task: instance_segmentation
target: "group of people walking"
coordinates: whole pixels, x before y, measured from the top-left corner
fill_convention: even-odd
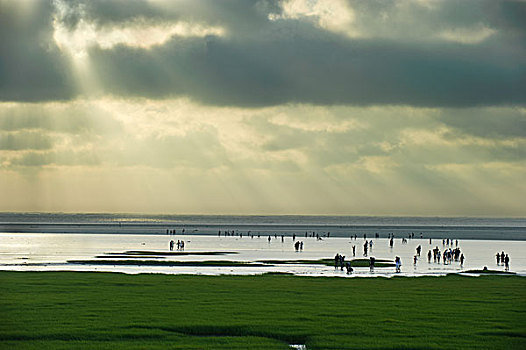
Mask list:
[[[336,269],[340,268],[342,272],[343,271],[345,266],[347,274],[351,274],[354,270],[351,265],[351,262],[349,261],[345,261],[345,256],[338,253],[337,253],[334,258],[334,263],[335,269]]]
[[[462,266],[465,260],[464,255],[458,247],[453,249],[451,248],[446,248],[441,254],[441,252],[437,245],[433,250],[429,250],[427,254],[428,263],[431,263],[431,256],[434,263],[440,263],[441,257],[444,265],[450,264],[454,261],[460,261],[460,265]]]
[[[502,251],[499,255],[498,251],[496,254],[497,265],[504,265],[506,271],[509,271],[509,264],[510,260],[509,256]]]
[[[182,240],[178,240],[176,244],[174,241],[175,240],[171,240],[169,244],[170,250],[171,251],[175,250],[174,249],[174,246],[176,246],[177,250],[184,250],[185,244],[186,243]]]

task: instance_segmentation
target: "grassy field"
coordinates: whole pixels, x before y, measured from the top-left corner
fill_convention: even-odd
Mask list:
[[[515,276],[485,276],[476,278],[457,276],[409,278],[313,278],[282,275],[240,276],[131,275],[102,273],[43,272],[0,272],[0,349],[9,349],[288,349],[290,344],[306,344],[308,349],[526,349],[526,278]]]

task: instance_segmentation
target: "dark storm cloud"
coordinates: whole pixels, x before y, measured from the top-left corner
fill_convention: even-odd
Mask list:
[[[321,104],[407,104],[419,106],[464,106],[524,103],[526,87],[525,68],[519,65],[510,66],[492,57],[484,57],[485,49],[479,47],[467,48],[459,44],[439,44],[416,47],[389,42],[349,41],[330,34],[315,37],[302,35],[247,42],[230,41],[219,38],[210,38],[206,41],[174,39],[165,46],[148,51],[119,47],[112,50],[98,50],[92,54],[99,77],[108,93],[154,97],[167,97],[175,95],[187,95],[204,103],[220,105],[259,106],[273,105],[291,102]]]
[[[51,1],[33,1],[30,15],[18,16],[16,9],[16,1],[0,1],[0,100],[7,101],[30,101],[35,102],[49,100],[65,100],[71,98],[75,95],[67,61],[53,42],[52,16],[53,8]]]
[[[159,98],[186,96],[206,104],[255,107],[291,103],[375,105],[380,104],[404,104],[418,106],[461,107],[506,104],[524,104],[526,100],[526,73],[523,18],[525,4],[512,2],[443,2],[433,3],[437,9],[429,9],[413,4],[397,19],[385,19],[389,25],[381,24],[378,18],[384,13],[391,13],[397,9],[397,2],[350,2],[355,11],[357,30],[369,35],[354,39],[321,28],[309,18],[268,20],[269,13],[279,13],[278,3],[269,1],[209,2],[205,1],[185,2],[163,8],[142,1],[120,2],[95,1],[71,8],[82,9],[64,17],[66,24],[73,30],[80,16],[101,26],[109,26],[132,20],[167,21],[183,20],[222,26],[227,29],[226,37],[186,38],[175,37],[163,45],[146,50],[119,45],[107,50],[94,47],[89,50],[94,75],[98,78],[100,92],[114,95]],[[5,10],[0,22],[2,53],[0,100],[34,100],[72,99],[75,95],[69,74],[71,67],[64,63],[64,57],[51,40],[51,10],[48,3],[37,3],[43,8],[37,21],[28,28],[22,26]],[[430,35],[460,25],[487,26],[497,33],[481,43],[468,44],[440,41]],[[42,39],[34,39],[34,33],[42,33]]]

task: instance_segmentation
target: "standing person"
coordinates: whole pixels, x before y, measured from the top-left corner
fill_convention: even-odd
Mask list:
[[[170,251],[173,251],[174,246],[174,242],[172,239],[169,244]]]
[[[374,272],[374,270],[375,258],[374,257],[370,257],[370,272]]]
[[[393,236],[391,236],[390,241],[390,248],[393,248],[394,240]]]
[[[500,253],[497,253],[496,256],[497,265],[500,265]]]
[[[430,263],[432,254],[431,251],[432,250],[429,250],[427,255],[428,259],[428,263]]]
[[[339,253],[337,253],[334,258],[334,265],[336,270],[338,268],[339,260],[340,262],[340,257]]]
[[[463,264],[463,263],[465,259],[463,254],[461,254],[460,259],[460,265],[462,268]]]
[[[416,249],[417,255],[420,256],[421,250],[421,245],[419,245]]]
[[[368,243],[369,242],[365,241],[364,246],[364,251],[363,255],[366,256],[367,256],[368,252]]]
[[[352,246],[353,258],[355,255],[356,246],[354,245]]]
[[[414,265],[416,266],[417,262],[417,258],[418,259],[416,254],[415,256],[414,254]]]
[[[303,249],[304,244],[303,241],[300,241],[300,251],[304,250]]]
[[[509,271],[509,263],[510,259],[508,255],[509,254],[506,254],[504,259],[505,269],[507,271]]]
[[[268,243],[272,242],[271,241],[271,237],[269,234],[268,239]]]

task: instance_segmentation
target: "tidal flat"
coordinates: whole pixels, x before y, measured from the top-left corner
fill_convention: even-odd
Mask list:
[[[0,348],[11,349],[252,349],[290,349],[291,344],[305,345],[307,349],[441,349],[445,347],[459,349],[524,349],[526,342],[526,278],[518,276],[467,276],[368,278],[353,279],[309,277],[271,274],[252,276],[208,276],[145,274],[131,275],[112,273],[74,272],[4,272],[0,273]]]

